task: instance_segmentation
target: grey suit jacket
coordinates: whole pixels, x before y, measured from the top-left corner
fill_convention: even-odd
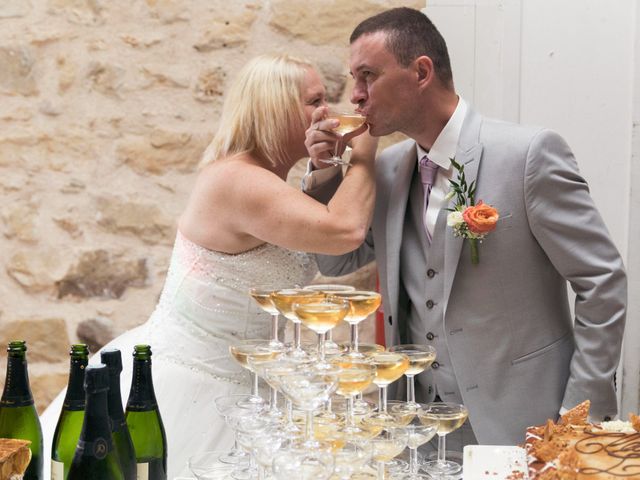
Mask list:
[[[465,165],[467,181],[477,180],[476,199],[495,206],[502,215],[497,227],[479,246],[480,263],[472,266],[468,242],[455,237],[446,223],[447,210],[440,211],[434,235],[445,235],[444,247],[444,325],[453,368],[478,441],[483,444],[521,444],[525,427],[556,418],[561,406],[569,408],[586,399],[591,399],[591,413],[597,416],[616,415],[617,407],[613,376],[618,365],[626,311],[626,277],[622,261],[591,198],[585,180],[580,176],[574,157],[564,140],[552,131],[486,119],[469,109],[462,128],[455,160]],[[399,252],[403,247],[402,231],[411,180],[416,161],[415,141],[408,140],[386,149],[376,161],[377,197],[369,238],[358,250],[340,257],[318,256],[319,267],[324,275],[343,275],[377,259],[385,318],[385,338],[388,346],[399,343],[399,330],[407,323],[408,301],[401,291]],[[567,280],[576,294],[574,319],[570,312],[566,288]],[[309,194],[318,198],[326,197],[336,185],[326,185]],[[412,267],[426,271],[425,261],[417,261]]]

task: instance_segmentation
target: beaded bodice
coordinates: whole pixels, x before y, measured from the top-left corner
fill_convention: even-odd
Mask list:
[[[274,289],[309,284],[318,270],[313,256],[300,252],[295,252],[270,244],[264,244],[248,251],[233,255],[209,250],[193,243],[178,232],[164,288],[157,306],[150,320],[150,343],[176,360],[206,369],[218,376],[225,376],[224,371],[229,370],[237,371],[236,367],[229,363],[228,344],[243,338],[269,338],[270,326],[270,316],[261,310],[249,294],[250,287],[271,285]]]

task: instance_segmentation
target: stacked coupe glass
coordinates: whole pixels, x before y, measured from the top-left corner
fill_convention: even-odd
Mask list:
[[[446,434],[460,427],[467,418],[467,410],[463,405],[444,403],[421,404],[416,402],[413,384],[414,376],[427,369],[436,358],[435,349],[425,345],[397,345],[387,349],[380,345],[359,343],[358,324],[378,310],[381,294],[342,285],[311,285],[304,288],[253,288],[250,294],[263,310],[272,316],[271,339],[244,339],[230,346],[230,354],[252,377],[250,393],[226,395],[217,398],[214,407],[235,434],[236,443],[231,451],[203,452],[190,458],[189,468],[198,480],[223,479],[249,480],[254,479],[302,480],[393,479],[411,480],[436,479],[460,473],[461,465],[444,459]],[[387,401],[386,388],[403,376],[407,376],[407,401]],[[417,449],[438,434],[438,457],[434,462],[420,463]],[[344,346],[325,338],[342,320],[350,325],[351,341]],[[292,344],[285,344],[278,338],[280,314],[293,323],[294,336]],[[371,384],[377,385],[380,393],[377,407],[361,397]],[[302,325],[317,334],[317,345],[302,344],[301,336]],[[268,401],[260,395],[259,377],[271,388]],[[396,458],[409,449],[409,463]]]

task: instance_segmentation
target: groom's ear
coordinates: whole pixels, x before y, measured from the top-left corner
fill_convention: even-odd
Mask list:
[[[418,84],[421,86],[425,86],[431,82],[435,74],[434,67],[433,63],[430,57],[426,56],[419,56],[414,62],[414,68],[416,73]]]

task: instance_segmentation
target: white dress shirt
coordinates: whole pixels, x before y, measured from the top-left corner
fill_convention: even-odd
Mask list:
[[[447,123],[436,139],[428,152],[417,143],[417,162],[425,155],[439,166],[429,198],[429,203],[425,215],[425,225],[433,239],[435,226],[440,209],[446,207],[448,203],[446,197],[450,189],[449,179],[458,177],[452,166],[450,159],[455,157],[458,142],[463,122],[467,112],[467,103],[459,96],[458,105]]]

